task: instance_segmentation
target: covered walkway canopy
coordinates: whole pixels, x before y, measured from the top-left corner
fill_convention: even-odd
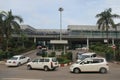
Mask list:
[[[68,43],[68,41],[66,40],[50,40],[50,44],[54,45],[53,46],[53,50],[54,52],[56,48],[63,49],[65,54],[66,46]]]

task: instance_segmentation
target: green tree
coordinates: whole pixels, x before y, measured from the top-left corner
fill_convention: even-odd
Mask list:
[[[3,28],[5,33],[4,34],[6,38],[6,50],[8,50],[8,46],[9,40],[10,39],[13,32],[19,32],[20,30],[20,26],[18,22],[21,22],[19,23],[23,22],[23,19],[20,17],[16,15],[13,15],[11,10],[9,11],[5,13],[4,12],[5,16],[4,20],[5,18],[4,23],[4,28]]]
[[[112,14],[112,9],[110,8],[108,9],[107,9],[100,13],[95,16],[98,18],[97,25],[98,25],[98,29],[101,29],[106,31],[106,36],[108,41],[108,31],[111,27],[114,28],[115,28],[115,24],[113,19],[116,18],[120,18],[120,16],[116,14]]]
[[[21,35],[22,47],[25,48],[25,41],[29,40],[28,39],[26,34],[25,33],[21,33]]]
[[[0,11],[0,48],[2,48],[2,44],[4,39],[4,29],[3,31],[4,25],[4,20],[5,14],[4,16],[4,11]]]

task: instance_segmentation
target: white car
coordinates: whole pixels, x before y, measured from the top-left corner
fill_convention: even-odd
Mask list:
[[[7,66],[20,66],[20,65],[30,61],[30,58],[28,57],[26,57],[22,55],[16,55],[11,58],[7,60],[6,65]]]
[[[88,53],[84,53],[80,55],[78,54],[79,55],[78,58],[77,62],[81,61],[87,58],[92,58],[96,57],[96,53],[92,52],[86,52]]]
[[[33,69],[44,69],[44,71],[53,70],[55,70],[59,65],[57,60],[54,56],[54,58],[45,57],[43,58],[37,58],[32,61],[28,63],[27,64],[27,68],[28,70]]]
[[[88,58],[82,61],[78,62],[75,63],[70,66],[70,71],[75,73],[86,72],[95,72],[108,73],[106,72],[110,69],[109,68],[108,64],[105,58],[101,58],[95,57],[97,58],[89,58],[88,60]]]

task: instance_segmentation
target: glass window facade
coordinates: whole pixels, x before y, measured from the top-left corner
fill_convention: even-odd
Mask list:
[[[103,31],[93,31],[83,30],[85,31],[79,30],[73,30],[69,32],[69,35],[82,37],[85,38],[103,38],[107,37],[107,33],[108,35],[108,37],[111,38],[117,38],[115,37],[120,38],[119,34],[120,36],[120,32],[119,31],[115,32],[117,31],[107,31],[109,32]]]

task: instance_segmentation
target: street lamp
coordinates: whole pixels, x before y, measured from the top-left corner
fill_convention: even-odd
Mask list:
[[[62,14],[63,8],[61,7],[57,10],[60,11],[60,40],[62,40]]]

